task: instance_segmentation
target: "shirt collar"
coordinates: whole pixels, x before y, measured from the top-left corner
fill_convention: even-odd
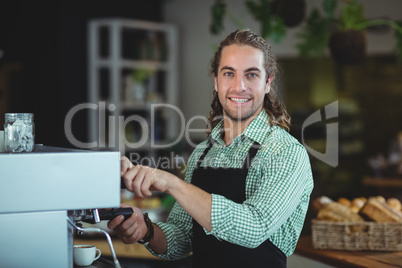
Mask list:
[[[269,118],[267,114],[264,109],[258,114],[258,115],[248,126],[243,132],[240,136],[240,138],[248,138],[261,145],[266,136],[269,131],[270,126],[269,122]],[[224,142],[221,138],[221,131],[223,127],[223,118],[215,127],[212,131],[209,137],[209,142],[212,139],[221,144],[224,144]]]

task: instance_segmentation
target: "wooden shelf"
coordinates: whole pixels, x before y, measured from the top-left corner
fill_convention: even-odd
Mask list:
[[[331,250],[322,250],[314,249],[312,242],[312,238],[309,236],[302,236],[299,240],[295,252],[295,254],[314,260],[338,267],[372,267],[381,268],[402,267],[402,252],[390,252],[368,251],[353,251]]]
[[[363,185],[376,187],[383,188],[402,188],[402,178],[383,178],[369,177],[365,177],[363,180]]]

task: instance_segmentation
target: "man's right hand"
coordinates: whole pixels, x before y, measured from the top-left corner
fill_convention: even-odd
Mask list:
[[[126,156],[121,157],[121,177],[122,177],[127,190],[133,192],[136,197],[142,198],[152,196],[152,191],[165,192],[172,194],[170,191],[174,189],[174,186],[181,180],[174,175],[168,172],[159,169],[141,165],[133,165]]]
[[[146,234],[148,230],[144,219],[142,211],[138,208],[131,206],[127,204],[121,204],[121,207],[130,207],[135,211],[128,219],[124,220],[124,216],[121,215],[108,222],[108,228],[114,230],[119,238],[126,244],[131,244],[143,239]]]

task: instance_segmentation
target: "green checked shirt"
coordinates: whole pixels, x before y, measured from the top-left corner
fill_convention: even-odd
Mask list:
[[[197,162],[210,140],[214,138],[216,142],[206,156],[201,166],[240,168],[250,148],[254,142],[258,142],[261,146],[249,169],[246,181],[246,200],[241,204],[236,203],[220,195],[212,194],[211,231],[203,230],[208,234],[235,244],[250,248],[255,248],[268,239],[282,251],[287,257],[293,253],[304,223],[305,216],[307,211],[311,192],[313,188],[313,179],[308,155],[304,147],[286,131],[279,127],[269,125],[269,119],[264,109],[250,124],[242,134],[235,138],[231,146],[226,146],[219,133],[223,126],[223,122],[219,123],[213,130],[207,141],[200,143],[193,152],[189,160],[185,180],[191,183],[192,175]],[[168,245],[166,254],[156,254],[148,247],[149,251],[156,256],[166,259],[178,259],[187,256],[192,250],[192,217],[176,202],[166,222],[167,223],[157,223],[166,235]]]

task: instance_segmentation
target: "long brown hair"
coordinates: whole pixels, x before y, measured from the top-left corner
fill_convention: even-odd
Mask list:
[[[262,51],[264,55],[264,67],[266,75],[266,82],[268,82],[269,76],[275,78],[279,68],[275,57],[271,52],[271,47],[263,38],[248,29],[244,29],[242,30],[237,30],[228,35],[220,44],[211,63],[211,67],[210,71],[214,76],[218,76],[218,69],[220,62],[223,48],[234,44],[241,45],[249,45]],[[290,128],[290,117],[282,103],[276,99],[276,88],[275,83],[272,83],[269,93],[265,95],[264,99],[263,106],[270,119],[270,126],[276,125],[288,131]],[[218,97],[217,91],[213,90],[213,100],[211,106],[212,109],[208,117],[209,125],[211,128],[207,131],[210,132],[215,127],[222,117],[223,113],[223,109]]]

